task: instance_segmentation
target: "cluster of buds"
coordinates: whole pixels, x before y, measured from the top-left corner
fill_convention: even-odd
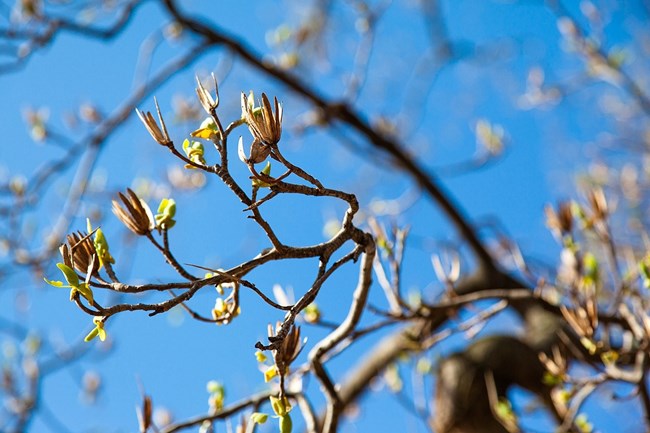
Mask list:
[[[44,279],[50,285],[61,288],[70,288],[70,301],[77,300],[80,295],[93,305],[95,300],[90,285],[91,276],[98,276],[98,272],[102,266],[108,266],[115,262],[109,251],[108,243],[99,227],[93,231],[89,220],[87,220],[89,234],[78,232],[67,235],[67,242],[61,245],[59,249],[63,262],[57,264],[66,282],[61,281]],[[85,280],[81,281],[77,271],[85,275]],[[94,241],[90,238],[95,235]],[[95,327],[103,326],[103,323]],[[100,334],[98,330],[95,336]]]
[[[587,230],[593,230],[599,236],[604,239],[608,238],[607,220],[611,211],[603,190],[599,186],[586,192],[587,205],[582,205],[577,202],[571,202],[571,212],[573,217],[580,223],[580,227]]]
[[[257,164],[266,160],[281,138],[282,132],[283,109],[275,96],[272,104],[266,94],[262,93],[260,106],[255,106],[253,92],[248,96],[242,92],[241,99],[242,117],[235,124],[246,123],[253,138],[248,157],[243,150],[243,143],[241,139],[239,145],[239,156],[242,161],[248,164]],[[211,140],[217,145],[222,133],[215,124],[216,116],[216,109],[219,104],[219,95],[217,82],[213,73],[213,77],[215,91],[213,96],[203,85],[197,76],[196,94],[202,107],[210,116],[201,124],[200,128],[190,134],[194,137]],[[173,146],[170,138],[157,101],[155,105],[158,118],[158,123],[151,112],[143,112],[136,109],[137,114],[149,133],[156,142],[165,146]],[[204,148],[200,142],[185,140],[183,144],[183,149],[188,159],[198,165],[205,165]],[[197,168],[192,164],[187,164],[185,168]]]
[[[218,297],[211,312],[213,320],[219,325],[228,323],[240,314],[241,310],[239,303],[239,283],[236,281],[222,283],[216,286],[216,290],[220,295],[224,295],[224,288],[230,288],[232,291],[226,298]],[[204,278],[209,278],[213,276],[213,273],[208,273]],[[217,270],[216,274],[224,275],[228,275],[218,270]]]
[[[599,345],[592,340],[598,323],[597,314],[597,304],[592,301],[587,303],[586,306],[579,306],[574,309],[569,309],[562,305],[560,307],[562,315],[567,322],[580,338],[580,340],[583,345],[588,351],[592,355],[598,351]]]
[[[225,300],[220,297],[216,299],[215,304],[211,312],[213,320],[219,325],[224,324],[228,324],[233,318],[237,317],[240,313],[241,309],[237,302],[232,298],[228,298]]]
[[[599,349],[600,344],[593,341],[598,325],[598,305],[597,294],[600,283],[600,269],[599,264],[594,254],[587,252],[583,255],[578,267],[580,273],[579,278],[574,283],[579,290],[574,295],[574,308],[570,309],[563,305],[560,307],[562,315],[569,325],[580,338],[581,342],[586,349],[592,354],[596,353]]]
[[[191,141],[185,139],[182,147],[185,153],[189,160],[195,164],[200,165],[207,165],[204,157],[204,147],[201,142],[195,141]],[[191,169],[197,168],[191,164],[186,164],[184,168]]]
[[[128,229],[138,235],[148,235],[155,227],[158,231],[171,229],[177,223],[174,219],[176,211],[176,205],[175,200],[167,198],[162,199],[157,211],[156,215],[153,215],[147,204],[142,200],[131,190],[127,189],[128,197],[120,193],[119,196],[125,207],[124,209],[116,200],[113,200],[113,212]]]
[[[63,263],[57,263],[57,267],[62,272],[65,282],[44,278],[45,282],[55,287],[64,288],[70,288],[70,300],[73,301],[80,295],[84,297],[92,305],[94,302],[94,296],[89,284],[92,275],[96,275],[99,268],[95,247],[93,243],[90,239],[90,235],[84,235],[81,232],[68,235],[67,239],[68,243],[62,244],[59,250],[63,259]],[[82,282],[74,269],[78,270],[86,275],[85,280]]]
[[[156,226],[160,232],[160,230],[166,230],[170,229],[174,226],[176,222],[174,218],[176,211],[176,204],[174,199],[163,198],[158,208],[158,211],[154,218],[156,223]]]
[[[290,403],[286,397],[278,398],[271,396],[269,397],[272,409],[275,414],[274,418],[278,418],[279,422],[279,433],[292,433],[292,421],[289,412],[291,411],[292,407]],[[268,414],[256,412],[251,415],[250,420],[253,424],[265,424],[268,419]]]

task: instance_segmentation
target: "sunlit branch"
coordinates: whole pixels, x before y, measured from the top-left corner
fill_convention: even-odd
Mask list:
[[[395,159],[397,165],[405,170],[431,197],[440,207],[467,241],[482,265],[494,268],[495,262],[461,211],[459,207],[437,181],[433,174],[429,173],[404,151],[404,146],[386,137],[374,129],[351,107],[344,104],[329,102],[316,91],[289,73],[263,60],[261,56],[243,42],[220,31],[216,28],[182,14],[173,0],[164,0],[165,5],[173,17],[191,31],[205,38],[207,43],[226,46],[243,60],[261,72],[283,83],[289,88],[309,101],[324,113],[325,121],[335,120],[345,123],[363,136],[380,151],[385,152]]]

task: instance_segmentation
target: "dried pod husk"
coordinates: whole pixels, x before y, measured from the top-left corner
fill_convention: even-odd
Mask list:
[[[113,212],[128,229],[139,235],[145,235],[153,229],[154,225],[154,220],[153,215],[148,205],[135,194],[131,189],[127,189],[127,195],[119,193],[119,197],[124,205],[124,208],[115,200],[112,201],[113,206],[112,208]]]
[[[287,335],[286,335],[277,349],[273,350],[273,358],[280,375],[286,374],[287,370],[290,365],[297,357],[301,351],[300,328],[293,325]],[[271,336],[272,328],[269,328],[269,336]]]
[[[160,123],[159,127],[151,112],[143,112],[137,109],[136,112],[138,116],[153,139],[158,143],[164,146],[169,146],[172,142],[170,138],[158,104],[154,97],[157,115]]]
[[[588,200],[595,216],[597,219],[602,220],[606,218],[609,212],[608,205],[604,192],[601,188],[595,188],[590,190],[588,194]]]
[[[96,275],[100,266],[99,260],[93,258],[98,256],[93,242],[90,236],[82,232],[67,234],[67,250],[68,260],[64,256],[64,261],[69,260],[73,267],[83,274],[87,273],[92,263],[92,268],[91,275]]]
[[[562,230],[566,233],[571,233],[573,226],[573,217],[570,203],[563,202],[558,205],[558,216],[559,220]]]
[[[241,101],[242,115],[248,126],[250,131],[254,138],[267,145],[274,145],[278,143],[281,137],[283,112],[282,107],[275,97],[273,108],[268,98],[263,92],[262,97],[262,103],[261,107],[255,107],[244,93],[242,93]]]
[[[250,150],[250,155],[248,159],[251,162],[255,164],[263,162],[269,155],[271,150],[269,146],[265,145],[257,139],[254,139],[251,145]]]
[[[68,267],[72,268],[73,266],[72,262],[68,245],[65,243],[59,247],[59,251],[65,265]]]
[[[546,224],[553,232],[558,237],[571,232],[573,227],[573,216],[570,203],[564,202],[560,202],[556,211],[550,204],[545,207],[544,211],[546,215]]]
[[[151,397],[146,395],[143,398],[143,402],[141,411],[138,411],[138,417],[140,432],[145,433],[148,431],[152,424],[152,414],[153,410]]]
[[[219,103],[219,95],[217,82],[214,74],[212,74],[215,90],[215,97],[213,98],[210,93],[205,88],[198,77],[196,77],[197,85],[196,92],[200,103],[204,110],[209,114],[218,107]]]

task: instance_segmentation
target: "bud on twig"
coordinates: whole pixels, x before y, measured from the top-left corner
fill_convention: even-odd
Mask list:
[[[201,105],[208,114],[210,114],[218,107],[219,103],[219,97],[217,81],[215,76],[213,72],[212,77],[214,82],[215,90],[215,98],[213,98],[209,92],[205,89],[197,75],[196,79],[198,85],[196,91],[199,101]]]

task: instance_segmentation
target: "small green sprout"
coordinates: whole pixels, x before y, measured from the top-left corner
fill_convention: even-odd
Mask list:
[[[390,363],[384,371],[383,378],[385,383],[391,392],[395,393],[399,393],[403,388],[403,382],[400,375],[399,369],[396,363]]]
[[[104,322],[105,318],[101,317],[94,317],[92,322],[96,325],[85,338],[84,341],[89,342],[95,338],[95,337],[99,337],[100,341],[105,341],[106,337],[106,332],[104,328]]]
[[[306,307],[303,311],[304,318],[307,323],[312,323],[312,324],[320,322],[321,314],[320,309],[316,303],[312,302]]]
[[[433,370],[433,366],[432,361],[425,357],[422,357],[417,360],[416,366],[416,370],[418,374],[423,375],[430,374]]]
[[[495,413],[498,418],[507,426],[515,427],[517,423],[517,419],[516,415],[513,410],[512,406],[509,400],[505,398],[500,398],[495,407]]]
[[[277,367],[274,365],[267,368],[264,373],[264,378],[265,382],[269,382],[270,381],[277,376],[278,376],[278,371]]]
[[[597,284],[599,281],[599,265],[598,261],[595,256],[591,253],[588,252],[584,254],[583,261],[584,276],[584,280],[583,280],[586,285]]]
[[[581,344],[586,348],[591,355],[595,354],[597,352],[598,348],[597,344],[595,343],[590,339],[586,337],[581,337],[580,340]]]
[[[171,199],[163,198],[158,208],[158,213],[155,215],[156,227],[163,230],[167,230],[171,228],[175,225],[176,221],[173,219],[175,215],[176,209],[176,205],[175,200]]]
[[[606,366],[613,365],[615,364],[619,357],[619,353],[613,350],[608,350],[600,355],[603,362]]]
[[[289,414],[286,414],[286,415],[279,417],[279,427],[280,433],[291,433],[292,431],[292,420]]]
[[[219,137],[219,131],[217,126],[214,121],[211,117],[207,117],[201,124],[199,128],[190,134],[193,137],[212,140]],[[185,143],[183,147],[185,149]]]
[[[272,408],[277,417],[281,417],[287,415],[291,411],[292,407],[288,400],[286,396],[279,398],[272,396],[269,397],[271,404]]]
[[[252,181],[252,186],[254,187],[263,188],[267,188],[271,186],[270,184],[260,179],[254,178]],[[262,169],[260,173],[267,176],[270,176],[271,170],[271,163],[267,160],[266,166]]]
[[[255,424],[265,424],[268,418],[268,414],[256,412],[251,415],[251,421]]]
[[[216,299],[214,309],[213,307],[212,314],[213,318],[216,320],[220,318],[225,315],[228,311],[228,307],[226,302],[221,298],[220,297]]]
[[[276,415],[276,418],[279,418],[279,427],[280,433],[291,433],[292,429],[292,421],[289,413],[292,409],[291,405],[286,397],[278,398],[270,396],[271,405],[273,410]]]
[[[265,362],[268,358],[267,357],[262,351],[259,350],[255,352],[255,356],[257,360],[257,362],[261,363]]]
[[[113,264],[116,262],[109,252],[109,246],[107,241],[100,227],[95,230],[95,236],[93,241],[98,257],[100,265],[99,268],[101,269],[106,263]],[[93,232],[92,226],[89,219],[87,219],[87,228],[89,234]]]
[[[73,269],[63,263],[57,263],[57,266],[62,272],[67,284],[65,284],[61,281],[51,280],[44,278],[45,282],[55,287],[66,288],[70,288],[70,300],[73,301],[77,293],[81,294],[85,298],[92,304],[94,302],[93,293],[88,283],[90,276],[89,272],[84,283],[80,282],[79,277]]]
[[[377,239],[377,247],[381,250],[386,254],[391,255],[393,251],[391,243],[383,236],[379,236]]]
[[[204,148],[203,144],[197,141],[191,141],[185,139],[183,143],[182,147],[188,159],[194,163],[200,165],[206,165],[206,162],[204,158]],[[184,168],[191,169],[195,169],[198,168],[191,164],[186,164]]]
[[[213,380],[207,383],[206,388],[210,396],[208,401],[210,406],[213,411],[219,411],[223,408],[225,399],[225,389],[223,385],[219,382]]]
[[[552,387],[557,386],[563,383],[562,377],[560,375],[554,374],[548,371],[546,371],[543,376],[542,382],[546,385]]]
[[[575,418],[575,424],[581,433],[591,433],[593,430],[593,425],[589,422],[587,417],[586,414],[582,413]]]

